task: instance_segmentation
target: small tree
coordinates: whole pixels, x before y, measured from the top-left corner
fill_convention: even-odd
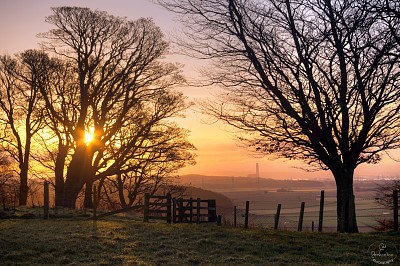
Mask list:
[[[375,201],[379,204],[386,208],[390,210],[394,210],[393,197],[393,191],[396,190],[400,191],[400,179],[396,179],[394,180],[388,181],[382,184],[378,184],[376,191]],[[380,231],[385,230],[392,229],[394,228],[393,217],[392,215],[392,217],[388,217],[388,219],[384,218],[385,219],[377,219],[378,224],[379,225],[374,227],[375,229]]]
[[[316,169],[330,170],[335,178],[337,190],[337,230],[343,232],[358,232],[353,189],[353,178],[356,167],[362,163],[379,163],[382,151],[400,148],[400,91],[399,87],[400,69],[400,44],[398,40],[399,26],[398,5],[386,0],[385,13],[379,8],[372,10],[371,5],[381,6],[378,1],[360,0],[229,0],[225,1],[209,0],[159,0],[166,8],[179,14],[187,28],[186,37],[180,44],[194,57],[213,60],[216,66],[206,73],[212,83],[221,86],[224,90],[216,101],[204,104],[205,112],[241,130],[245,135],[241,138],[251,147],[261,153],[269,154],[273,153],[283,157],[303,160]]]
[[[116,198],[110,195],[117,192],[118,203],[114,202],[122,207],[127,207],[139,204],[145,193],[155,194],[160,193],[164,194],[169,192],[173,192],[177,188],[182,189],[178,186],[174,186],[173,181],[176,177],[177,170],[189,163],[193,163],[193,156],[189,151],[194,148],[186,139],[186,131],[176,128],[159,128],[158,132],[151,132],[156,136],[148,138],[153,141],[145,146],[141,145],[140,152],[136,151],[129,161],[129,165],[134,166],[135,170],[127,171],[122,170],[114,176],[109,176],[101,179],[100,183],[106,193],[105,198],[109,202]]]
[[[377,203],[389,209],[393,210],[393,191],[396,190],[400,191],[400,179],[396,179],[394,180],[388,181],[382,184],[378,184],[376,191],[376,195],[375,199]]]
[[[18,189],[19,185],[15,177],[13,169],[12,162],[11,158],[4,152],[0,152],[0,202],[3,208],[3,210],[7,210],[10,206],[14,206],[16,198],[16,190]]]
[[[19,54],[15,59],[5,55],[0,57],[0,125],[1,129],[4,134],[1,139],[1,148],[7,152],[18,163],[19,169],[19,205],[26,205],[28,196],[28,177],[30,156],[33,136],[43,127],[42,121],[43,117],[41,112],[43,109],[39,107],[41,98],[38,87],[39,81],[45,79],[45,74],[41,60],[42,59],[34,50],[29,50]]]

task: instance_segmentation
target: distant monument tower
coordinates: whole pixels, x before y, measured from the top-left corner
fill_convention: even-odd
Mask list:
[[[259,168],[259,164],[257,162],[256,164],[256,173],[254,174],[248,174],[248,177],[258,178],[258,182],[259,182],[260,176]]]

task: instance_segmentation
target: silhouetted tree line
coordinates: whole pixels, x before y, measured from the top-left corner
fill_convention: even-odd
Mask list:
[[[43,39],[40,50],[27,50],[14,56],[0,55],[0,135],[2,154],[7,154],[7,160],[1,160],[1,181],[8,183],[12,176],[2,170],[8,165],[14,168],[18,183],[18,205],[27,205],[29,177],[47,178],[55,186],[55,205],[74,208],[79,194],[83,192],[85,207],[92,207],[92,193],[94,183],[98,188],[97,193],[104,199],[116,194],[120,206],[130,206],[138,203],[138,197],[145,192],[154,193],[171,189],[171,181],[180,167],[194,163],[193,146],[187,139],[188,132],[177,125],[171,118],[179,116],[189,107],[183,94],[174,89],[184,82],[179,65],[163,60],[168,50],[168,44],[164,39],[162,33],[152,20],[143,18],[133,21],[110,15],[105,12],[75,7],[52,8],[53,13],[45,20],[54,27],[50,31],[38,35]],[[9,195],[2,193],[3,204],[8,204]],[[91,141],[86,140],[91,135]],[[0,190],[4,188],[1,182]]]

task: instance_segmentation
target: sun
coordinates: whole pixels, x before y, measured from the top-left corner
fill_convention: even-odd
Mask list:
[[[92,142],[94,138],[93,133],[89,132],[86,131],[85,134],[85,143],[88,144]]]

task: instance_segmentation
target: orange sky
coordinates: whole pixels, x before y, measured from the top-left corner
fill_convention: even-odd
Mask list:
[[[174,15],[153,4],[150,0],[71,0],[1,0],[0,5],[0,54],[11,54],[32,48],[37,48],[38,39],[35,34],[47,31],[50,26],[44,22],[44,17],[51,14],[50,7],[57,6],[80,6],[107,11],[111,14],[119,16],[125,16],[130,19],[135,19],[141,17],[152,17],[157,25],[159,25],[167,37],[179,30],[180,25],[173,19]],[[328,178],[332,176],[329,172],[317,172],[309,173],[294,167],[301,165],[301,163],[293,161],[277,160],[273,161],[268,158],[255,157],[237,145],[230,134],[225,130],[223,125],[207,124],[203,122],[204,118],[194,110],[188,110],[186,119],[178,119],[181,126],[191,131],[190,140],[197,148],[197,165],[183,168],[179,173],[184,174],[191,173],[209,175],[221,175],[244,176],[255,173],[255,164],[259,163],[261,176],[271,178]],[[399,177],[397,170],[400,164],[386,157],[377,165],[368,165],[359,167],[356,171],[356,177]],[[184,94],[192,100],[201,97],[210,97],[208,89],[192,88],[182,88]],[[184,72],[189,76],[195,76],[199,63],[186,59],[182,61],[182,57],[173,57],[185,64]]]

